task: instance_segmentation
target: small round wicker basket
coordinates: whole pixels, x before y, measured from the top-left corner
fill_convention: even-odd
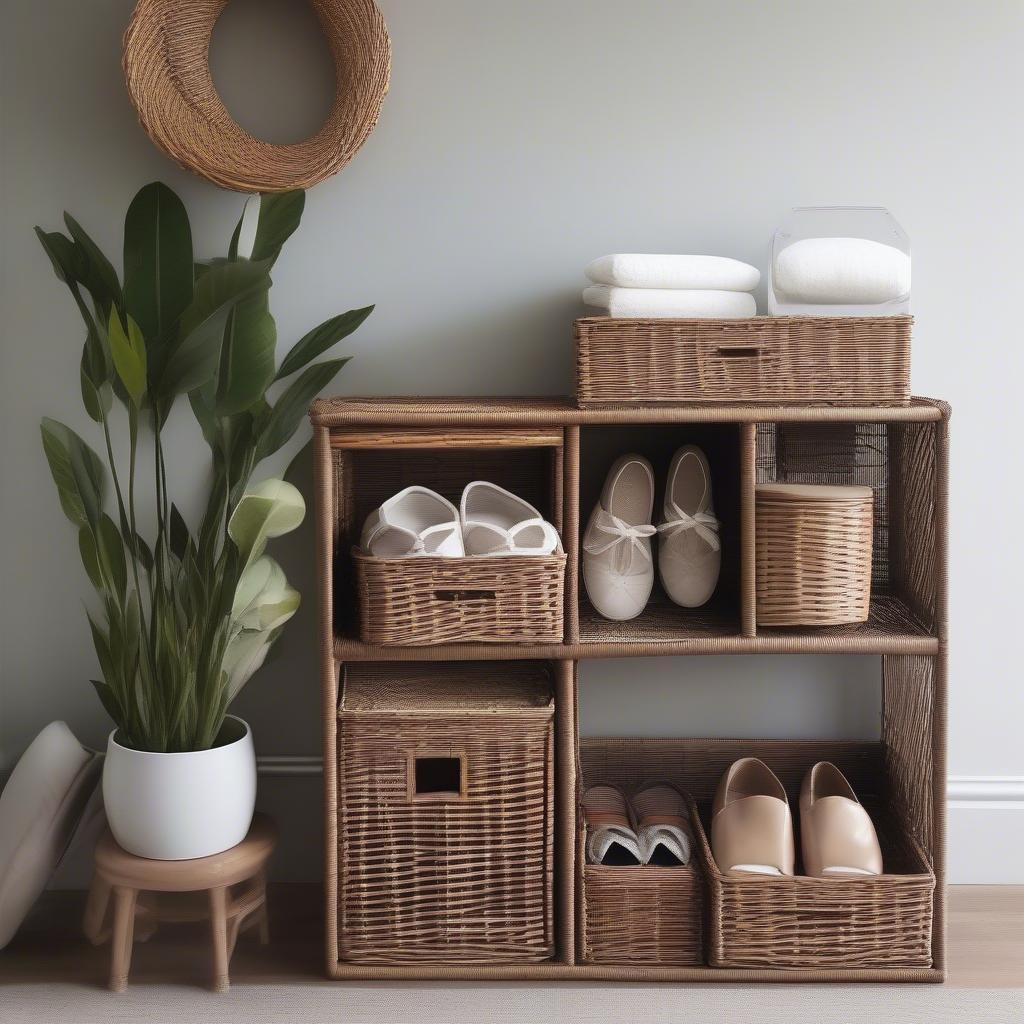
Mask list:
[[[359,149],[375,126],[390,79],[390,40],[382,17],[373,0],[310,0],[328,39],[336,69],[337,94],[325,124],[309,139],[292,145],[275,145],[250,136],[233,120],[215,90],[207,58],[212,29],[229,0],[139,0],[124,36],[123,64],[127,87],[142,124],[156,145],[183,167],[223,187],[243,191],[277,192],[310,187],[339,171]]]
[[[756,620],[762,626],[824,626],[865,622],[869,617],[871,589],[873,533],[873,493],[870,487],[785,484],[766,484],[757,486],[755,500]]]

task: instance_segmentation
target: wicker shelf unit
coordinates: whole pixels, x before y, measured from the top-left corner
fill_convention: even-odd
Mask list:
[[[946,528],[949,408],[942,402],[916,397],[905,405],[698,405],[580,408],[568,399],[406,398],[323,399],[313,405],[324,735],[327,973],[336,978],[530,979],[537,978],[691,981],[941,981],[945,976]],[[554,952],[541,962],[443,962],[443,957],[369,964],[345,958],[339,929],[342,895],[339,890],[339,700],[345,665],[407,662],[413,675],[444,673],[445,662],[539,662],[551,665],[554,699]],[[672,778],[701,804],[732,757],[758,750],[787,769],[830,754],[850,769],[853,782],[894,823],[904,874],[893,876],[872,896],[872,905],[906,907],[904,916],[867,910],[846,922],[857,940],[836,950],[826,923],[776,951],[771,944],[798,919],[813,918],[815,887],[798,878],[777,912],[789,913],[753,952],[738,942],[749,892],[725,885],[706,867],[701,893],[705,911],[703,964],[693,965],[651,952],[607,962],[585,935],[585,876],[578,854],[580,786],[611,770],[619,783],[640,771]],[[365,514],[410,482],[434,487],[457,501],[463,484],[482,477],[510,488],[536,504],[561,531],[566,557],[563,636],[555,643],[477,643],[456,639],[427,646],[383,646],[361,641],[350,548]],[[879,655],[882,699],[880,743],[838,745],[759,740],[579,740],[577,730],[577,663],[587,658],[768,653]],[[700,444],[710,455],[725,552],[720,589],[708,608],[681,610],[657,594],[640,618],[623,624],[604,621],[589,607],[580,580],[580,533],[611,458],[625,450],[641,451],[662,471],[672,450],[684,443]],[[818,628],[758,626],[755,605],[754,487],[772,482],[864,484],[874,488],[875,506],[870,616],[862,624]]]

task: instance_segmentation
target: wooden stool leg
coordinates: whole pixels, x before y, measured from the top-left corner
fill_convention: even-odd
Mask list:
[[[92,944],[99,945],[104,939],[103,926],[109,902],[111,891],[110,883],[96,872],[93,879],[86,904],[83,921],[83,930],[86,936]]]
[[[228,889],[222,886],[209,889],[211,933],[213,961],[213,986],[215,991],[224,992],[229,990],[227,915],[227,903]]]
[[[259,940],[262,945],[269,945],[270,937],[266,887],[266,870],[261,870],[259,874],[259,882],[262,901],[262,906],[259,912]]]
[[[134,922],[137,890],[116,885],[114,889],[114,916],[111,961],[111,969],[109,987],[111,991],[120,992],[126,989],[131,960],[134,931]]]

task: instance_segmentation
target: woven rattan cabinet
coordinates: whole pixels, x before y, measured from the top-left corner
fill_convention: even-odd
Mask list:
[[[323,704],[327,972],[335,978],[580,978],[682,981],[941,981],[945,975],[946,518],[948,474],[948,406],[925,398],[893,406],[709,405],[583,408],[561,399],[338,398],[313,405]],[[515,676],[514,667],[527,662],[548,665],[553,695],[553,952],[535,962],[480,958],[353,959],[346,931],[343,815],[341,688],[346,670],[404,664],[410,672],[439,678],[462,662],[495,663],[496,677]],[[700,850],[703,951],[699,965],[654,951],[614,952],[621,936],[587,935],[585,868],[578,854],[580,786],[602,779],[628,785],[655,776],[672,779],[695,798],[702,815],[724,766],[745,752],[760,755],[776,769],[794,800],[803,770],[819,758],[836,760],[874,810],[893,869],[860,901],[832,885],[799,878],[772,892],[728,884]],[[563,630],[558,642],[527,643],[445,641],[424,646],[402,643],[384,646],[362,641],[351,547],[366,513],[403,486],[421,482],[453,498],[472,479],[490,479],[530,499],[560,529],[566,554]],[[781,653],[878,655],[882,701],[880,742],[848,743],[748,739],[656,740],[576,737],[577,664],[587,658]],[[711,460],[723,541],[722,577],[715,599],[694,612],[673,606],[657,590],[645,613],[629,623],[608,623],[590,610],[579,584],[580,517],[590,510],[611,455],[634,449],[657,461],[685,442],[700,444]],[[756,620],[754,488],[758,482],[862,484],[874,489],[870,615],[862,625],[816,627],[759,626]],[[752,919],[768,923],[750,939]],[[600,898],[614,899],[614,884]],[[695,941],[689,931],[675,941]]]

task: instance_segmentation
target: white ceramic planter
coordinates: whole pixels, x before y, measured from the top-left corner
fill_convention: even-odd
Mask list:
[[[103,774],[103,794],[107,818],[114,837],[124,849],[140,857],[163,860],[182,860],[209,856],[237,845],[247,835],[254,813],[256,790],[256,761],[251,732],[246,722],[228,715],[224,727],[242,732],[238,739],[204,751],[173,753],[145,752],[122,746],[115,738],[116,730],[110,734]]]

